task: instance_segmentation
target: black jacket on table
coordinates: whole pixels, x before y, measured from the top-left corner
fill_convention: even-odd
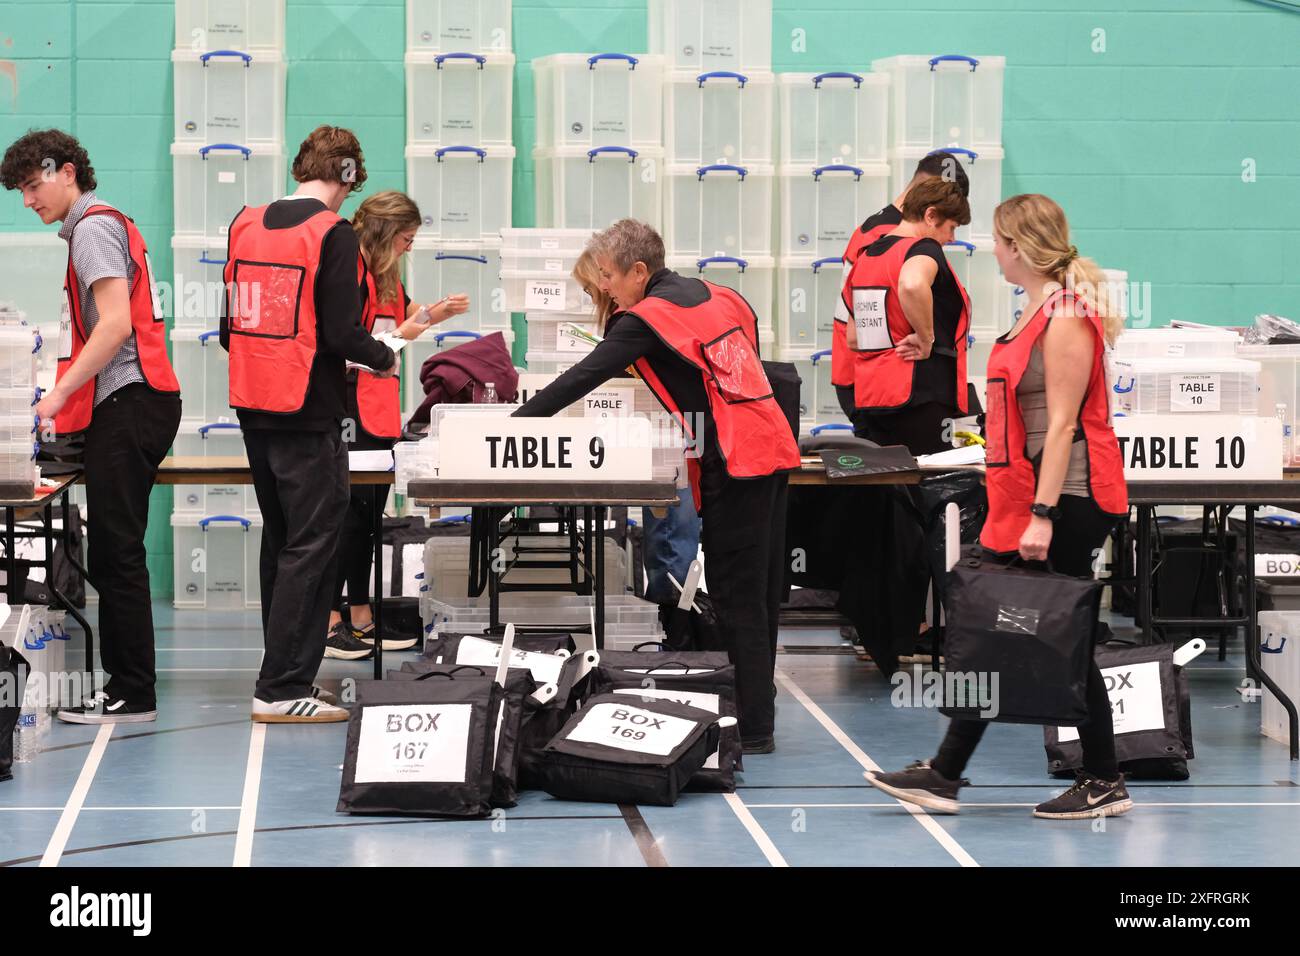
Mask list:
[[[349,222],[341,221],[326,235],[314,290],[318,345],[303,406],[297,413],[283,414],[236,410],[242,430],[269,429],[300,431],[325,431],[339,429],[347,413],[346,361],[352,361],[385,371],[398,358],[388,347],[375,340],[361,325],[361,295],[358,284],[359,243]],[[269,229],[293,228],[326,208],[319,200],[308,198],[278,200],[267,207],[263,224]],[[220,323],[220,343],[229,351],[229,319],[224,308]]]

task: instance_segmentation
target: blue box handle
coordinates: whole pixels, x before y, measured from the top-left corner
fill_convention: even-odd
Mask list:
[[[743,182],[748,173],[748,168],[732,164],[719,163],[700,167],[697,170],[697,178],[702,181],[705,175],[711,172],[734,172],[738,174],[739,180]]]
[[[440,344],[445,339],[451,337],[461,337],[473,339],[480,339],[482,334],[468,331],[448,331],[439,333],[434,336],[435,344]]]
[[[487,155],[486,150],[478,147],[470,146],[450,146],[440,148],[435,151],[435,156],[440,163],[444,156],[449,153],[472,153],[476,154],[480,163],[484,161]]]
[[[1016,286],[1013,289],[1013,295],[1022,295],[1026,292],[1022,287]]]
[[[200,519],[198,523],[200,528],[206,532],[210,524],[214,522],[226,522],[239,523],[246,533],[251,527],[251,520],[239,516],[227,515],[215,515]]]
[[[211,265],[224,265],[228,263],[228,259],[209,259],[205,251],[198,261],[200,264]]]
[[[697,268],[702,273],[709,265],[726,263],[738,265],[739,272],[743,273],[748,266],[748,261],[741,258],[729,256],[714,256],[697,260]]]
[[[941,148],[930,151],[927,155],[946,154],[964,154],[970,162],[975,162],[979,155],[974,151],[965,147],[955,146]]]
[[[45,646],[45,642],[42,636],[34,643],[30,642],[25,634],[24,636],[23,642],[25,650],[43,650]]]
[[[1300,520],[1282,515],[1271,515],[1256,518],[1256,525],[1264,527],[1274,527],[1279,528],[1300,527]]]
[[[250,54],[236,50],[219,50],[201,54],[200,59],[206,69],[209,59],[216,57],[237,57],[243,59],[245,68],[249,67],[253,58]]]
[[[953,240],[955,241],[945,243],[945,248],[950,247],[964,247],[968,256],[972,255],[976,249],[976,246],[971,242],[959,240]]]
[[[1277,654],[1282,654],[1287,642],[1287,637],[1281,637],[1281,643],[1275,648],[1269,646],[1268,643],[1261,643],[1260,648],[1260,653]]]
[[[33,408],[39,403],[44,394],[42,388],[38,386],[34,390],[34,396],[31,404]]]
[[[815,260],[812,264],[812,270],[814,274],[818,273],[821,267],[827,265],[834,263],[843,265],[843,260],[841,257],[827,257]]]
[[[969,63],[971,68],[971,72],[975,72],[980,62],[977,58],[958,54],[950,54],[933,57],[929,62],[932,73],[940,62],[951,62],[956,61]]]
[[[823,80],[830,79],[850,79],[854,81],[855,88],[860,88],[863,81],[863,76],[855,73],[842,71],[833,71],[819,74],[813,77],[814,88],[819,89]]]
[[[698,87],[703,88],[708,79],[728,78],[737,80],[740,88],[744,88],[748,81],[747,75],[732,71],[712,71],[701,74],[697,77]]]
[[[431,522],[431,524],[442,525],[460,524],[465,523],[470,523],[472,515],[456,515],[452,516],[442,517]]]
[[[457,260],[472,261],[486,266],[488,260],[486,256],[480,256],[457,254],[448,254],[440,252],[435,255],[435,261]]]
[[[968,349],[976,343],[976,337],[972,334],[967,334],[967,345]]]
[[[229,143],[219,143],[200,147],[199,151],[199,155],[206,161],[209,152],[216,151],[237,151],[243,154],[245,161],[250,160],[252,149],[237,144]]]
[[[463,60],[466,59],[471,59],[476,61],[480,70],[482,70],[486,62],[486,57],[482,55],[465,52],[453,53],[440,54],[435,57],[435,63],[438,70],[442,69],[444,61],[451,59]]]
[[[199,342],[206,347],[208,340],[219,335],[220,334],[219,329],[205,332],[199,334],[198,337]]]
[[[1133,391],[1136,385],[1136,377],[1131,377],[1130,384],[1126,387],[1122,387],[1120,383],[1122,380],[1122,376],[1113,387],[1113,391],[1119,394],[1125,394]]]
[[[832,350],[825,350],[814,352],[811,356],[811,362],[815,365],[823,358],[832,354]]]
[[[208,437],[207,433],[211,430],[216,429],[222,430],[239,429],[240,425],[236,422],[224,423],[226,422],[221,422],[203,425],[197,430],[205,441]]]
[[[628,54],[616,53],[604,53],[592,56],[588,58],[589,69],[594,70],[598,62],[608,60],[618,60],[627,62],[629,65],[629,70],[634,70],[639,62],[638,58]]]
[[[43,338],[39,331],[35,331],[34,336],[35,344],[31,354],[36,354],[43,348]]]
[[[597,155],[601,154],[616,153],[628,156],[629,163],[633,162],[639,154],[636,150],[627,147],[619,146],[602,146],[588,150],[589,162],[594,162]]]
[[[854,173],[854,177],[855,181],[860,180],[864,171],[858,167],[846,164],[832,164],[818,167],[813,170],[814,181],[819,181],[822,174],[829,172],[839,172],[848,171]]]
[[[811,429],[811,435],[816,436],[825,431],[853,431],[854,426],[850,424],[835,423],[816,426]]]

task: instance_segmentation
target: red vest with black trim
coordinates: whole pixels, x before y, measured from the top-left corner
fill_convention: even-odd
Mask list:
[[[701,372],[727,474],[734,478],[760,477],[800,467],[800,454],[787,418],[776,401],[759,356],[753,312],[736,291],[701,280],[708,289],[711,298],[696,306],[682,306],[652,294],[627,311],[643,320],[674,353]],[[661,404],[677,418],[684,430],[691,434],[689,423],[646,359],[640,359],[633,365]],[[690,477],[695,496],[699,503],[698,462],[691,458]]]
[[[1128,512],[1127,490],[1119,447],[1112,427],[1108,385],[1104,359],[1105,341],[1102,321],[1082,300],[1062,289],[1049,298],[1017,336],[1008,341],[997,340],[989,358],[985,420],[988,513],[979,538],[983,546],[997,552],[1015,551],[1030,520],[1037,482],[1035,463],[1027,455],[1026,430],[1015,392],[1028,366],[1034,345],[1047,328],[1053,311],[1068,296],[1078,311],[1088,319],[1094,335],[1094,355],[1091,374],[1078,417],[1078,432],[1087,443],[1089,487],[1094,501],[1103,512],[1119,516]]]
[[[231,408],[289,415],[302,409],[308,391],[312,367],[317,350],[316,281],[326,235],[342,218],[325,209],[292,228],[269,229],[263,224],[267,207],[244,207],[230,226],[225,275],[229,340],[229,391]]]
[[[849,347],[847,336],[849,315],[841,295],[837,300],[832,332],[832,386],[849,387],[854,385],[854,352]],[[881,224],[865,232],[858,228],[852,233],[843,256],[843,269],[841,285],[846,283],[857,259],[867,247],[896,228],[896,224]]]
[[[849,317],[846,326],[847,345],[855,352],[854,372],[855,406],[860,409],[881,411],[904,408],[912,402],[915,377],[922,363],[899,358],[895,346],[914,331],[902,308],[898,282],[908,252],[921,238],[902,238],[881,255],[873,256],[863,253],[854,263],[842,294],[843,303]],[[967,337],[971,310],[969,296],[956,275],[951,274],[962,299],[962,308],[953,339],[943,340],[937,327],[933,349],[955,357],[955,403],[961,414],[967,412]]]
[[[164,317],[154,297],[153,280],[148,252],[143,237],[131,218],[110,206],[98,204],[87,209],[79,223],[93,215],[107,215],[118,219],[126,229],[130,259],[135,271],[134,283],[129,290],[129,309],[139,362],[146,384],[156,392],[179,395],[180,387],[167,354]],[[70,242],[64,290],[68,313],[61,325],[66,323],[70,348],[67,355],[59,354],[56,381],[61,380],[82,352],[89,338],[79,298],[79,284],[73,261],[72,244],[76,239],[75,226]],[[90,425],[93,415],[96,379],[92,379],[72,394],[54,420],[56,433],[64,434],[82,431]],[[65,334],[61,327],[60,338],[64,340]]]
[[[401,437],[401,402],[400,381],[398,376],[380,377],[364,370],[358,370],[355,386],[358,412],[362,429],[371,436],[382,439],[397,439]],[[395,299],[380,303],[375,279],[362,260],[359,269],[363,273],[368,295],[362,317],[362,324],[371,335],[394,330],[404,320],[405,308],[404,290],[399,279]]]

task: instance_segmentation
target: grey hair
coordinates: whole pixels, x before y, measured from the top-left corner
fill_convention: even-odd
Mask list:
[[[643,262],[652,275],[665,267],[665,245],[663,239],[654,228],[646,223],[632,219],[622,219],[597,234],[589,241],[587,249],[595,255],[609,259],[622,272],[627,272],[638,262]]]

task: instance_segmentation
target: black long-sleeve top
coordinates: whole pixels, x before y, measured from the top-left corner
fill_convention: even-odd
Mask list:
[[[237,410],[241,428],[307,431],[337,430],[347,414],[346,361],[351,361],[384,371],[398,359],[391,349],[374,339],[361,325],[362,301],[358,283],[359,244],[350,224],[342,220],[326,235],[314,289],[317,335],[317,348],[302,409],[293,414],[282,414]],[[327,207],[312,197],[278,200],[268,206],[262,223],[270,230],[296,227]],[[228,299],[220,321],[220,342],[229,351]]]

